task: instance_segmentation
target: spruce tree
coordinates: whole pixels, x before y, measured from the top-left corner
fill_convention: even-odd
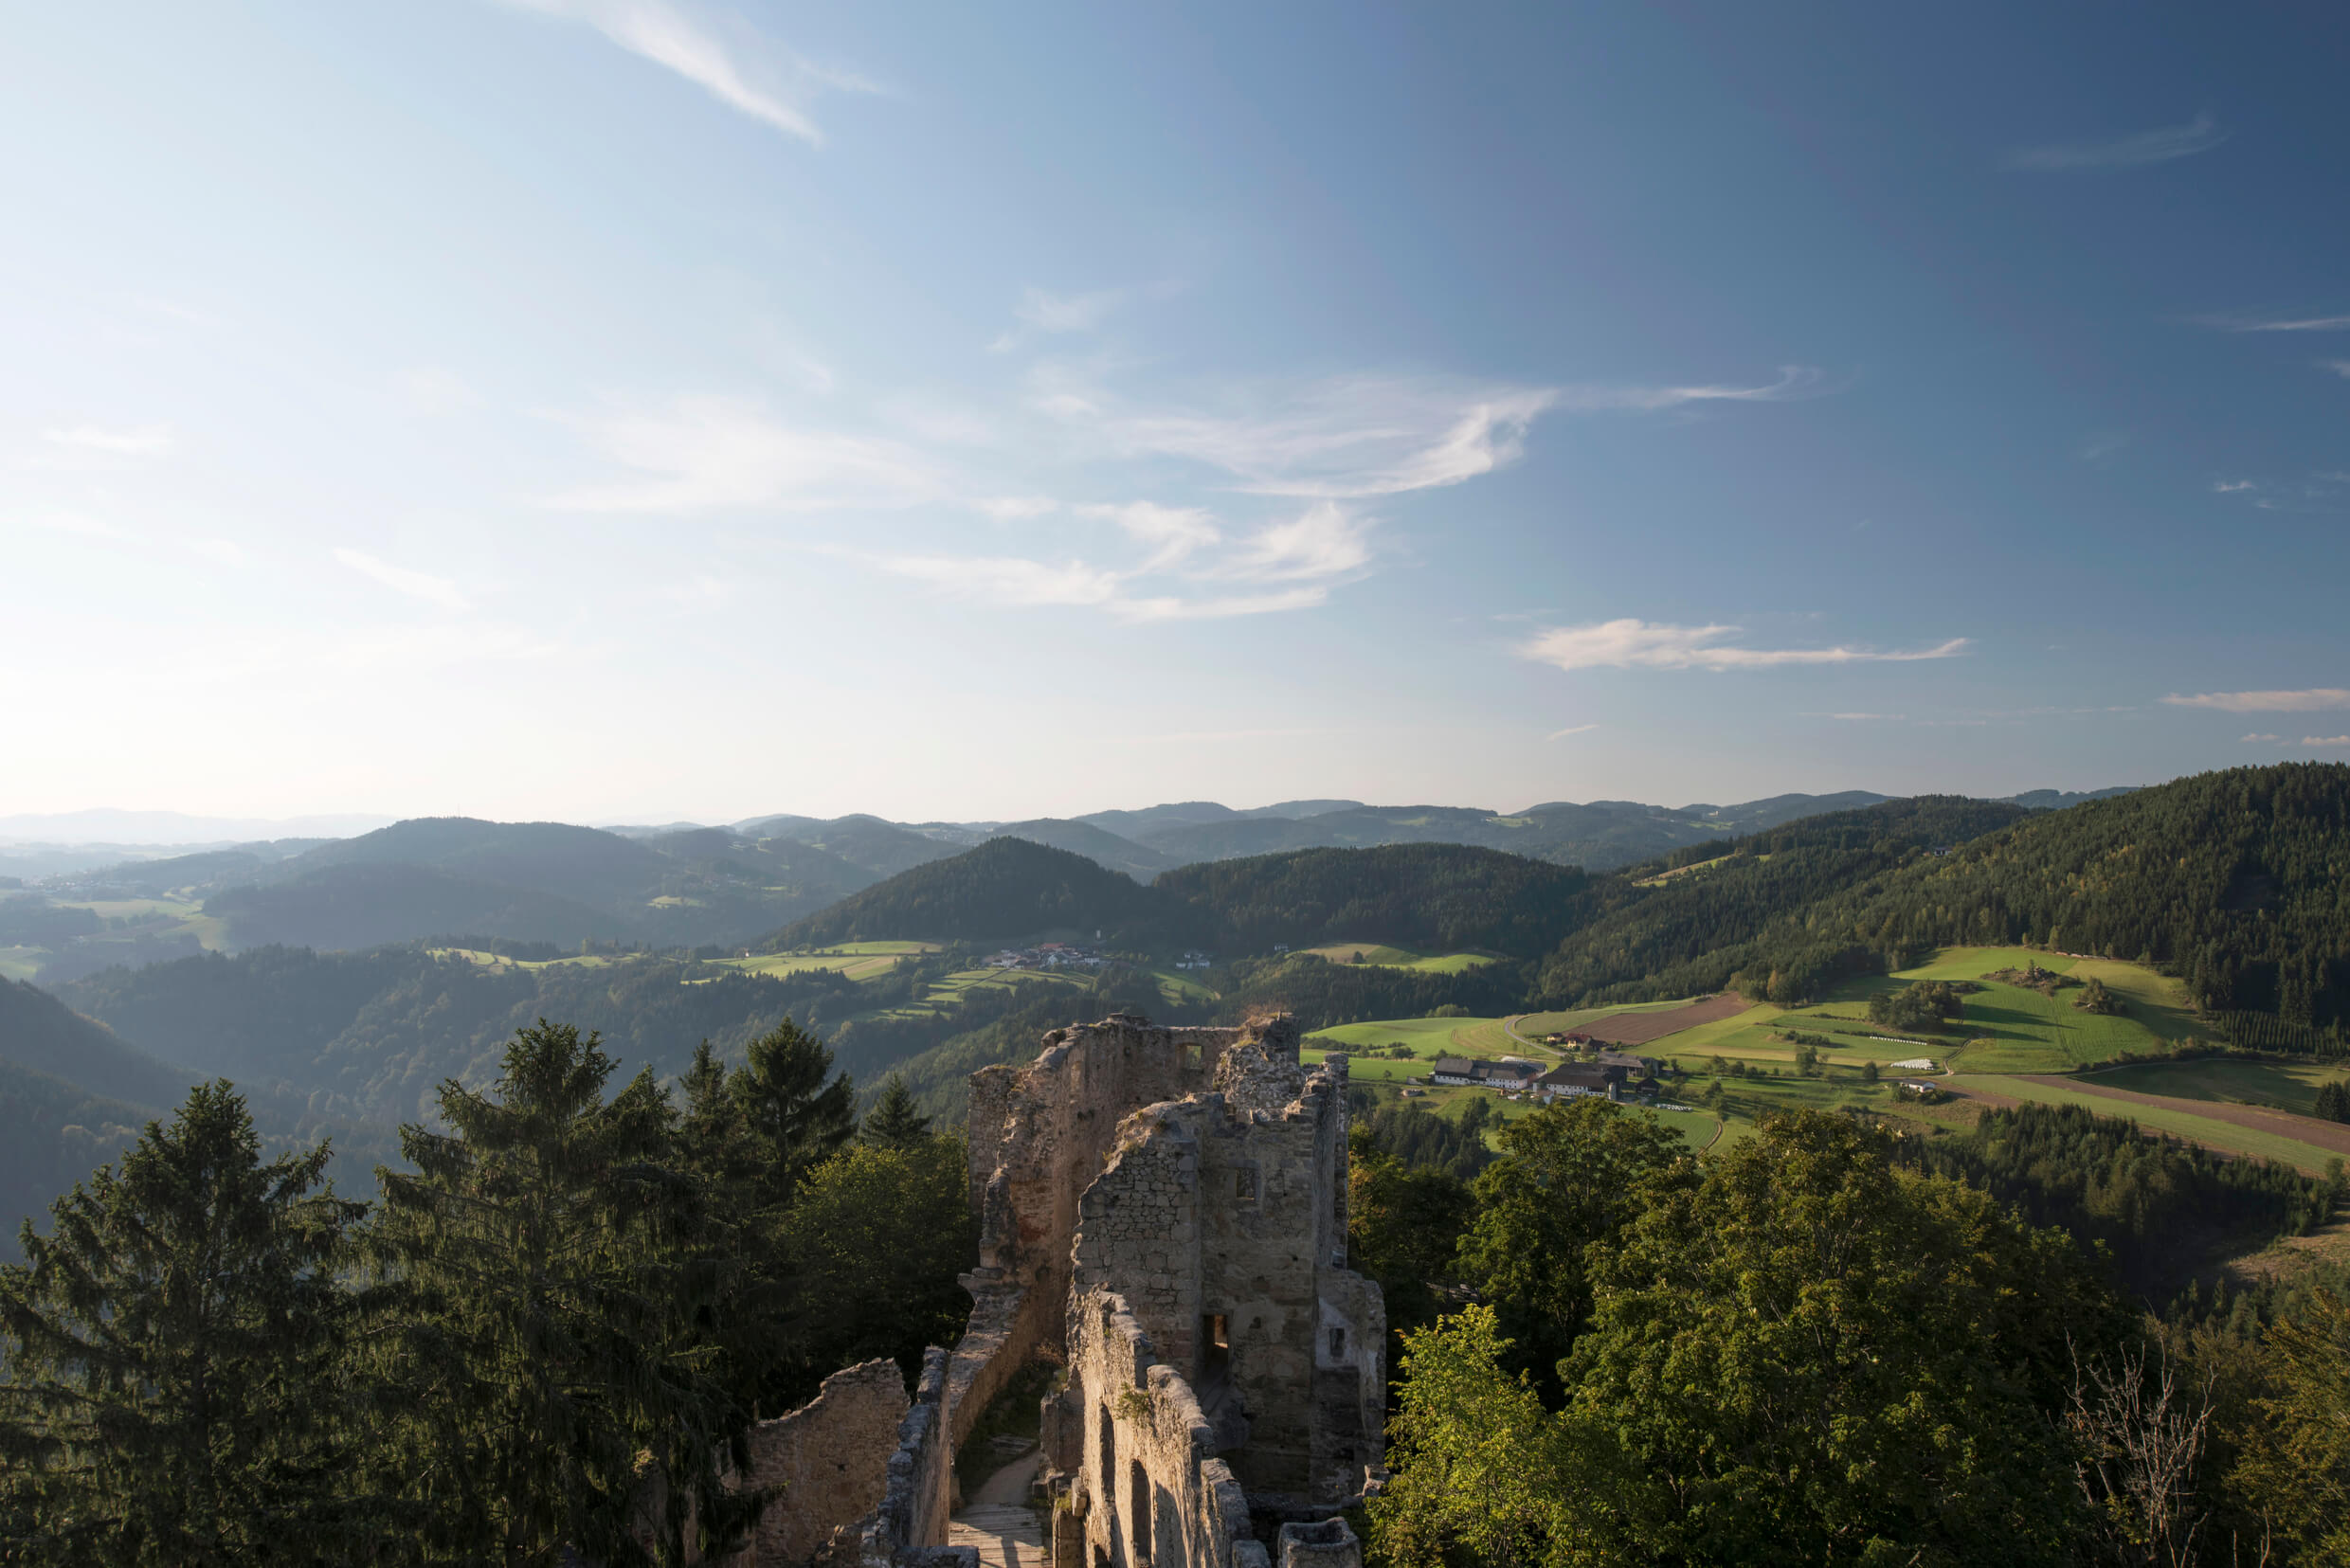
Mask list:
[[[425,1561],[552,1562],[568,1547],[606,1564],[683,1560],[691,1532],[704,1556],[723,1549],[756,1511],[757,1496],[730,1493],[719,1480],[725,1466],[745,1464],[740,1439],[750,1412],[722,1385],[710,1343],[723,1267],[705,1245],[704,1185],[674,1162],[672,1106],[645,1071],[606,1103],[603,1091],[615,1065],[594,1036],[543,1021],[515,1035],[491,1093],[445,1082],[437,1100],[448,1134],[405,1126],[402,1147],[416,1175],[378,1169],[385,1207],[370,1249],[391,1301],[376,1328],[383,1383],[406,1397],[384,1412],[385,1483],[420,1512],[415,1538]]]
[[[931,1118],[917,1113],[914,1099],[901,1072],[889,1075],[878,1099],[865,1118],[859,1133],[861,1143],[887,1149],[909,1149],[929,1140]]]
[[[750,1133],[764,1144],[779,1196],[786,1199],[809,1168],[839,1151],[857,1132],[853,1083],[845,1073],[825,1081],[834,1058],[822,1041],[786,1018],[773,1030],[749,1044],[745,1069],[730,1075],[729,1082]]]
[[[2340,1123],[2350,1122],[2350,1092],[2339,1079],[2323,1084],[2317,1092],[2313,1113],[2319,1118]]]
[[[347,1233],[365,1208],[322,1190],[327,1146],[263,1161],[244,1101],[224,1081],[194,1089],[169,1126],[152,1122],[131,1150],[53,1204],[50,1235],[22,1226],[23,1264],[0,1268],[0,1559],[62,1565],[213,1565],[352,1560],[373,1534],[347,1498],[345,1398],[335,1364],[351,1304],[335,1277]]]

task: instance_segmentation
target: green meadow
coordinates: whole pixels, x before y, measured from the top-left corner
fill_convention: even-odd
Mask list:
[[[1475,953],[1423,954],[1387,945],[1350,943],[1335,943],[1297,950],[1335,964],[1360,963],[1365,965],[1445,974],[1460,973],[1496,961],[1489,956]]]
[[[2136,1064],[2085,1074],[2100,1086],[2176,1098],[2270,1108],[2305,1115],[2313,1112],[2317,1089],[2327,1081],[2350,1081],[2350,1064],[2336,1063],[2255,1061],[2225,1058],[2200,1058],[2177,1062]]]
[[[1967,947],[1942,949],[1928,962],[1888,977],[1868,977],[1840,985],[1827,1002],[1790,1010],[1762,1004],[1737,1016],[1664,1037],[1648,1048],[1692,1065],[1700,1055],[1757,1061],[1791,1061],[1794,1048],[1781,1036],[1798,1031],[1829,1038],[1822,1057],[1838,1063],[1890,1062],[1922,1056],[1972,1072],[2064,1072],[2126,1054],[2160,1054],[2196,1032],[2180,982],[2136,964],[2102,959],[2073,959],[2010,948]],[[1868,999],[1923,980],[1966,981],[1981,988],[1962,995],[1961,1015],[1947,1031],[1904,1034],[1870,1022]],[[2052,972],[2100,980],[2125,1006],[2122,1014],[2098,1016],[2071,1005],[2080,990],[2067,987],[2050,997],[2031,988],[1981,979],[1983,975],[2034,964]]]
[[[1465,1054],[1469,1049],[1458,1037],[1474,1026],[1485,1025],[1498,1029],[1501,1019],[1443,1018],[1374,1021],[1334,1026],[1313,1033],[1306,1044],[1355,1051],[1401,1042],[1410,1047],[1419,1058],[1431,1059],[1447,1054]]]
[[[902,956],[937,951],[936,945],[907,941],[847,942],[815,952],[766,954],[719,961],[722,964],[750,973],[781,976],[821,969],[837,969],[852,980],[867,980],[888,973]]]
[[[2119,1101],[2084,1092],[2074,1088],[2001,1075],[1979,1078],[1979,1087],[1985,1091],[2042,1104],[2082,1106],[2101,1117],[2132,1119],[2142,1127],[2161,1131],[2223,1151],[2287,1163],[2310,1175],[2323,1174],[2329,1162],[2338,1158],[2332,1151],[2290,1138],[2169,1108]],[[1963,1088],[1970,1080],[1962,1075],[1955,1081]]]

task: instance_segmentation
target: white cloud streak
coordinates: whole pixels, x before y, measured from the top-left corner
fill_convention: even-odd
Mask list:
[[[1600,727],[1596,722],[1568,727],[1550,732],[1546,738],[1553,741],[1594,730]]]
[[[680,400],[666,411],[576,417],[569,422],[588,432],[612,460],[652,478],[584,486],[547,498],[557,509],[607,513],[680,512],[755,508],[793,511],[905,506],[941,495],[942,483],[927,458],[893,441],[785,424],[752,402],[701,396]]]
[[[2350,747],[2350,733],[2329,737],[2312,736],[2304,736],[2300,744],[2309,747],[2331,748],[2336,747]]]
[[[1621,619],[1589,625],[1550,629],[1520,645],[1521,657],[1568,671],[1601,667],[1721,671],[1859,662],[1907,662],[1959,657],[1970,644],[1971,639],[1956,638],[1925,649],[1891,651],[1850,647],[1761,649],[1724,643],[1743,628],[1725,624],[1685,626]]]
[[[1222,471],[1251,493],[1335,500],[1380,496],[1450,486],[1493,472],[1520,459],[1530,425],[1545,412],[1658,411],[1706,402],[1778,402],[1815,394],[1822,378],[1817,370],[1790,367],[1776,381],[1759,385],[1587,385],[1544,387],[1472,384],[1437,378],[1347,377],[1284,392],[1242,393],[1238,412],[1129,410],[1094,387],[1046,378],[1036,406],[1058,418],[1093,427],[1120,451],[1184,458]]]
[[[1112,289],[1071,295],[1058,295],[1041,289],[1028,288],[1014,314],[1025,325],[1042,333],[1058,333],[1093,330],[1124,300],[1124,290]]]
[[[120,428],[86,424],[43,430],[44,442],[73,451],[134,457],[157,457],[171,454],[178,446],[175,429],[167,423],[144,426]]]
[[[2350,707],[2350,689],[2315,688],[2311,689],[2251,691],[2188,694],[2169,694],[2159,699],[2165,705],[2234,712],[2280,712],[2326,711]]]
[[[1166,507],[1145,500],[1118,505],[1100,505],[1078,508],[1080,515],[1113,520],[1131,537],[1153,550],[1144,566],[1143,570],[1162,569],[1181,562],[1199,550],[1219,543],[1223,535],[1210,514],[1202,509]]]
[[[1371,553],[1365,526],[1334,502],[1321,500],[1292,520],[1269,527],[1255,535],[1232,559],[1218,568],[1218,575],[1271,581],[1338,577],[1360,569],[1369,561]]]
[[[825,140],[805,105],[821,90],[874,92],[875,85],[854,75],[812,63],[758,39],[748,51],[731,47],[710,27],[670,0],[506,0],[519,8],[588,26],[624,49],[675,72],[734,110],[816,147]]]
[[[2183,125],[2161,128],[2099,140],[2047,145],[2016,150],[2005,160],[2009,168],[2037,171],[2058,171],[2137,167],[2170,161],[2209,151],[2226,141],[2230,134],[2219,128],[2212,116],[2204,112]]]
[[[2282,737],[2274,733],[2255,732],[2247,734],[2241,737],[2240,744],[2265,743],[2278,743]]]
[[[2196,318],[2201,325],[2236,333],[2299,333],[2350,331],[2350,315],[2259,317],[2240,315],[2214,315]]]
[[[395,592],[453,611],[464,611],[472,606],[451,580],[395,566],[362,551],[341,547],[334,551],[335,561]]]

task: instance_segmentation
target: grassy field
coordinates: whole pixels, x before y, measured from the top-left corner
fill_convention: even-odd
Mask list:
[[[780,976],[823,969],[839,970],[851,980],[865,981],[890,972],[903,956],[937,950],[935,946],[914,943],[847,943],[822,952],[768,954],[718,961],[721,964],[750,973]]]
[[[976,990],[1014,990],[1038,986],[1080,988],[1091,982],[1087,974],[1047,971],[980,968],[950,973],[933,981],[923,1000],[858,1017],[884,1018],[935,1017],[957,1009],[966,992]],[[895,957],[882,962],[895,963]]]
[[[2042,1104],[2081,1106],[2107,1118],[2126,1117],[2150,1129],[2162,1131],[2223,1151],[2266,1159],[2294,1166],[2310,1175],[2321,1175],[2334,1156],[2330,1151],[2297,1140],[2176,1109],[2103,1098],[2067,1087],[1999,1075],[1972,1080],[1962,1075],[1955,1081],[1962,1088],[1975,1081],[1985,1091]]]
[[[36,946],[0,946],[0,978],[16,981],[31,981],[50,956],[46,948]]]
[[[2135,964],[2098,959],[2078,960],[2007,948],[1965,947],[1940,950],[1929,962],[1889,977],[1868,977],[1844,983],[1825,1003],[1790,1010],[1761,1004],[1736,1017],[1660,1038],[1650,1049],[1695,1067],[1698,1055],[1781,1063],[1792,1059],[1792,1046],[1777,1036],[1795,1030],[1822,1036],[1835,1043],[1823,1054],[1836,1062],[1876,1061],[1881,1065],[1922,1055],[1972,1072],[2041,1072],[2069,1071],[2128,1052],[2157,1054],[2195,1034],[2196,1026],[2179,982]],[[1961,1018],[1945,1036],[1919,1034],[1889,1039],[1869,1037],[1876,1034],[1898,1035],[1868,1021],[1868,999],[1921,980],[1970,981],[1983,987],[1963,997]],[[2070,1005],[2078,990],[2061,989],[2052,998],[2028,988],[1980,979],[1981,975],[2035,963],[2053,972],[2098,979],[2126,1004],[2124,1014],[2094,1015]]]
[[[1470,953],[1422,954],[1392,946],[1370,944],[1336,943],[1300,950],[1337,964],[1351,964],[1358,954],[1364,965],[1448,974],[1463,972],[1495,961],[1485,955]]]
[[[2350,1080],[2350,1069],[2340,1063],[2279,1063],[2212,1058],[2168,1063],[2139,1064],[2085,1074],[2101,1086],[2177,1098],[2268,1107],[2301,1114],[2311,1114],[2317,1089],[2325,1082]]]
[[[1356,1050],[1400,1042],[1410,1046],[1417,1056],[1423,1060],[1463,1053],[1471,1048],[1461,1043],[1461,1036],[1479,1025],[1498,1031],[1500,1018],[1443,1018],[1383,1020],[1335,1026],[1318,1031],[1309,1037],[1308,1044],[1326,1042],[1338,1048]]]

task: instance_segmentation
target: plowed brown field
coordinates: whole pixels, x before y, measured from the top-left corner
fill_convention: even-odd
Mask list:
[[[1694,1026],[1728,1018],[1745,1010],[1751,1004],[1732,991],[1676,1008],[1654,1012],[1633,1013],[1596,1020],[1577,1031],[1612,1045],[1626,1046],[1644,1044]]]

